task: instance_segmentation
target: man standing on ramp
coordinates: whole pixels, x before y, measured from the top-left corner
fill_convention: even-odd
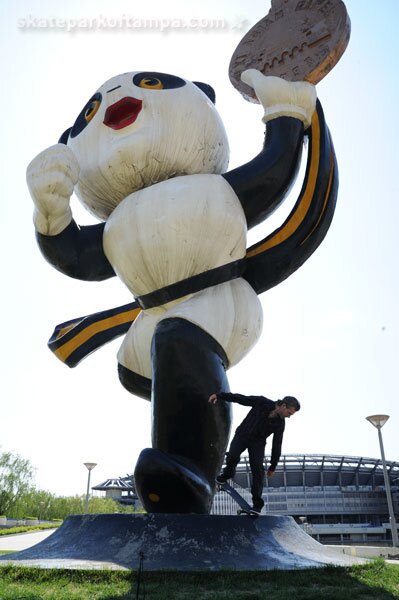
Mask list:
[[[236,430],[226,457],[226,465],[221,474],[216,478],[217,482],[222,484],[234,477],[237,465],[244,450],[248,449],[250,467],[252,474],[252,484],[251,489],[254,512],[260,513],[264,505],[262,495],[264,480],[264,468],[263,464],[266,439],[273,434],[273,439],[270,465],[267,472],[268,478],[272,477],[280,457],[283,435],[285,427],[285,419],[290,417],[300,409],[300,404],[295,397],[287,396],[280,400],[274,401],[262,396],[246,396],[238,394],[224,393],[220,393],[209,396],[209,403],[214,404],[219,401],[235,402],[242,405],[252,407],[248,414]]]

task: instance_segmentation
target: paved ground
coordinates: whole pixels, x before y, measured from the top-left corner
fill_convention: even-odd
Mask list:
[[[393,564],[399,564],[399,548],[390,546],[378,546],[364,545],[360,546],[352,545],[337,545],[331,546],[327,545],[325,547],[334,548],[338,551],[348,555],[371,559],[379,557],[383,557],[388,562],[393,562]]]
[[[24,533],[19,534],[7,535],[0,536],[0,550],[14,551],[18,551],[23,550],[29,548],[45,539],[53,533],[54,533],[55,529],[47,529],[47,530]]]

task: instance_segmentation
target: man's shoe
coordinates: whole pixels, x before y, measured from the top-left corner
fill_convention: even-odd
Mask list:
[[[251,511],[252,513],[260,515],[262,510],[262,507],[257,507],[253,506],[251,509]]]
[[[222,484],[228,481],[229,477],[222,473],[216,477],[216,481],[221,484]]]

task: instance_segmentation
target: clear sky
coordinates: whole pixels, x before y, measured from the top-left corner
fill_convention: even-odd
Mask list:
[[[2,52],[1,137],[2,197],[1,201],[2,315],[0,446],[30,459],[36,470],[36,485],[58,494],[84,493],[88,474],[82,462],[96,462],[92,483],[132,472],[140,449],[150,445],[150,404],[127,393],[118,382],[116,356],[121,338],[101,349],[72,370],[60,363],[45,346],[56,323],[130,302],[129,292],[116,278],[100,284],[76,281],[58,273],[44,261],[36,245],[32,220],[33,207],[25,182],[26,166],[38,152],[55,143],[63,131],[70,126],[91,94],[109,77],[130,70],[156,70],[210,83],[216,90],[218,108],[229,134],[232,168],[247,161],[261,149],[263,134],[261,107],[246,102],[228,81],[228,67],[231,55],[243,34],[269,11],[269,1],[251,0],[246,6],[239,0],[132,3],[126,0],[69,1],[67,6],[43,0],[2,1],[1,34]],[[288,422],[282,452],[343,454],[379,458],[377,431],[364,419],[368,414],[385,413],[392,416],[382,431],[388,460],[399,460],[399,394],[396,376],[399,370],[398,265],[399,254],[398,151],[398,81],[397,76],[399,1],[345,0],[352,23],[351,41],[340,63],[317,87],[335,145],[341,175],[337,211],[326,239],[305,265],[285,282],[261,296],[264,313],[263,336],[254,350],[228,374],[232,391],[276,398],[293,394],[302,402],[302,410]],[[169,19],[223,19],[226,27],[163,30]],[[285,208],[251,234],[250,244],[283,221]],[[75,201],[72,208],[80,225],[94,221]],[[76,28],[76,19],[99,19],[100,29]],[[137,20],[133,29],[111,27],[124,16]],[[138,27],[140,19],[159,19],[159,27]],[[234,422],[237,426],[247,409],[236,406]],[[45,23],[56,25],[53,29],[36,26]]]

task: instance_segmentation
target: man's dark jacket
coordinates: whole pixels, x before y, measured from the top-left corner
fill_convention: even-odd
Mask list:
[[[242,422],[237,428],[235,434],[243,438],[248,438],[248,443],[251,440],[262,440],[266,445],[266,438],[273,434],[273,440],[269,470],[274,471],[280,458],[283,435],[285,427],[285,419],[278,416],[273,418],[269,418],[270,412],[276,408],[276,402],[262,396],[246,396],[238,394],[224,393],[218,393],[217,398],[224,401],[233,402],[246,406],[251,406],[252,408]]]

